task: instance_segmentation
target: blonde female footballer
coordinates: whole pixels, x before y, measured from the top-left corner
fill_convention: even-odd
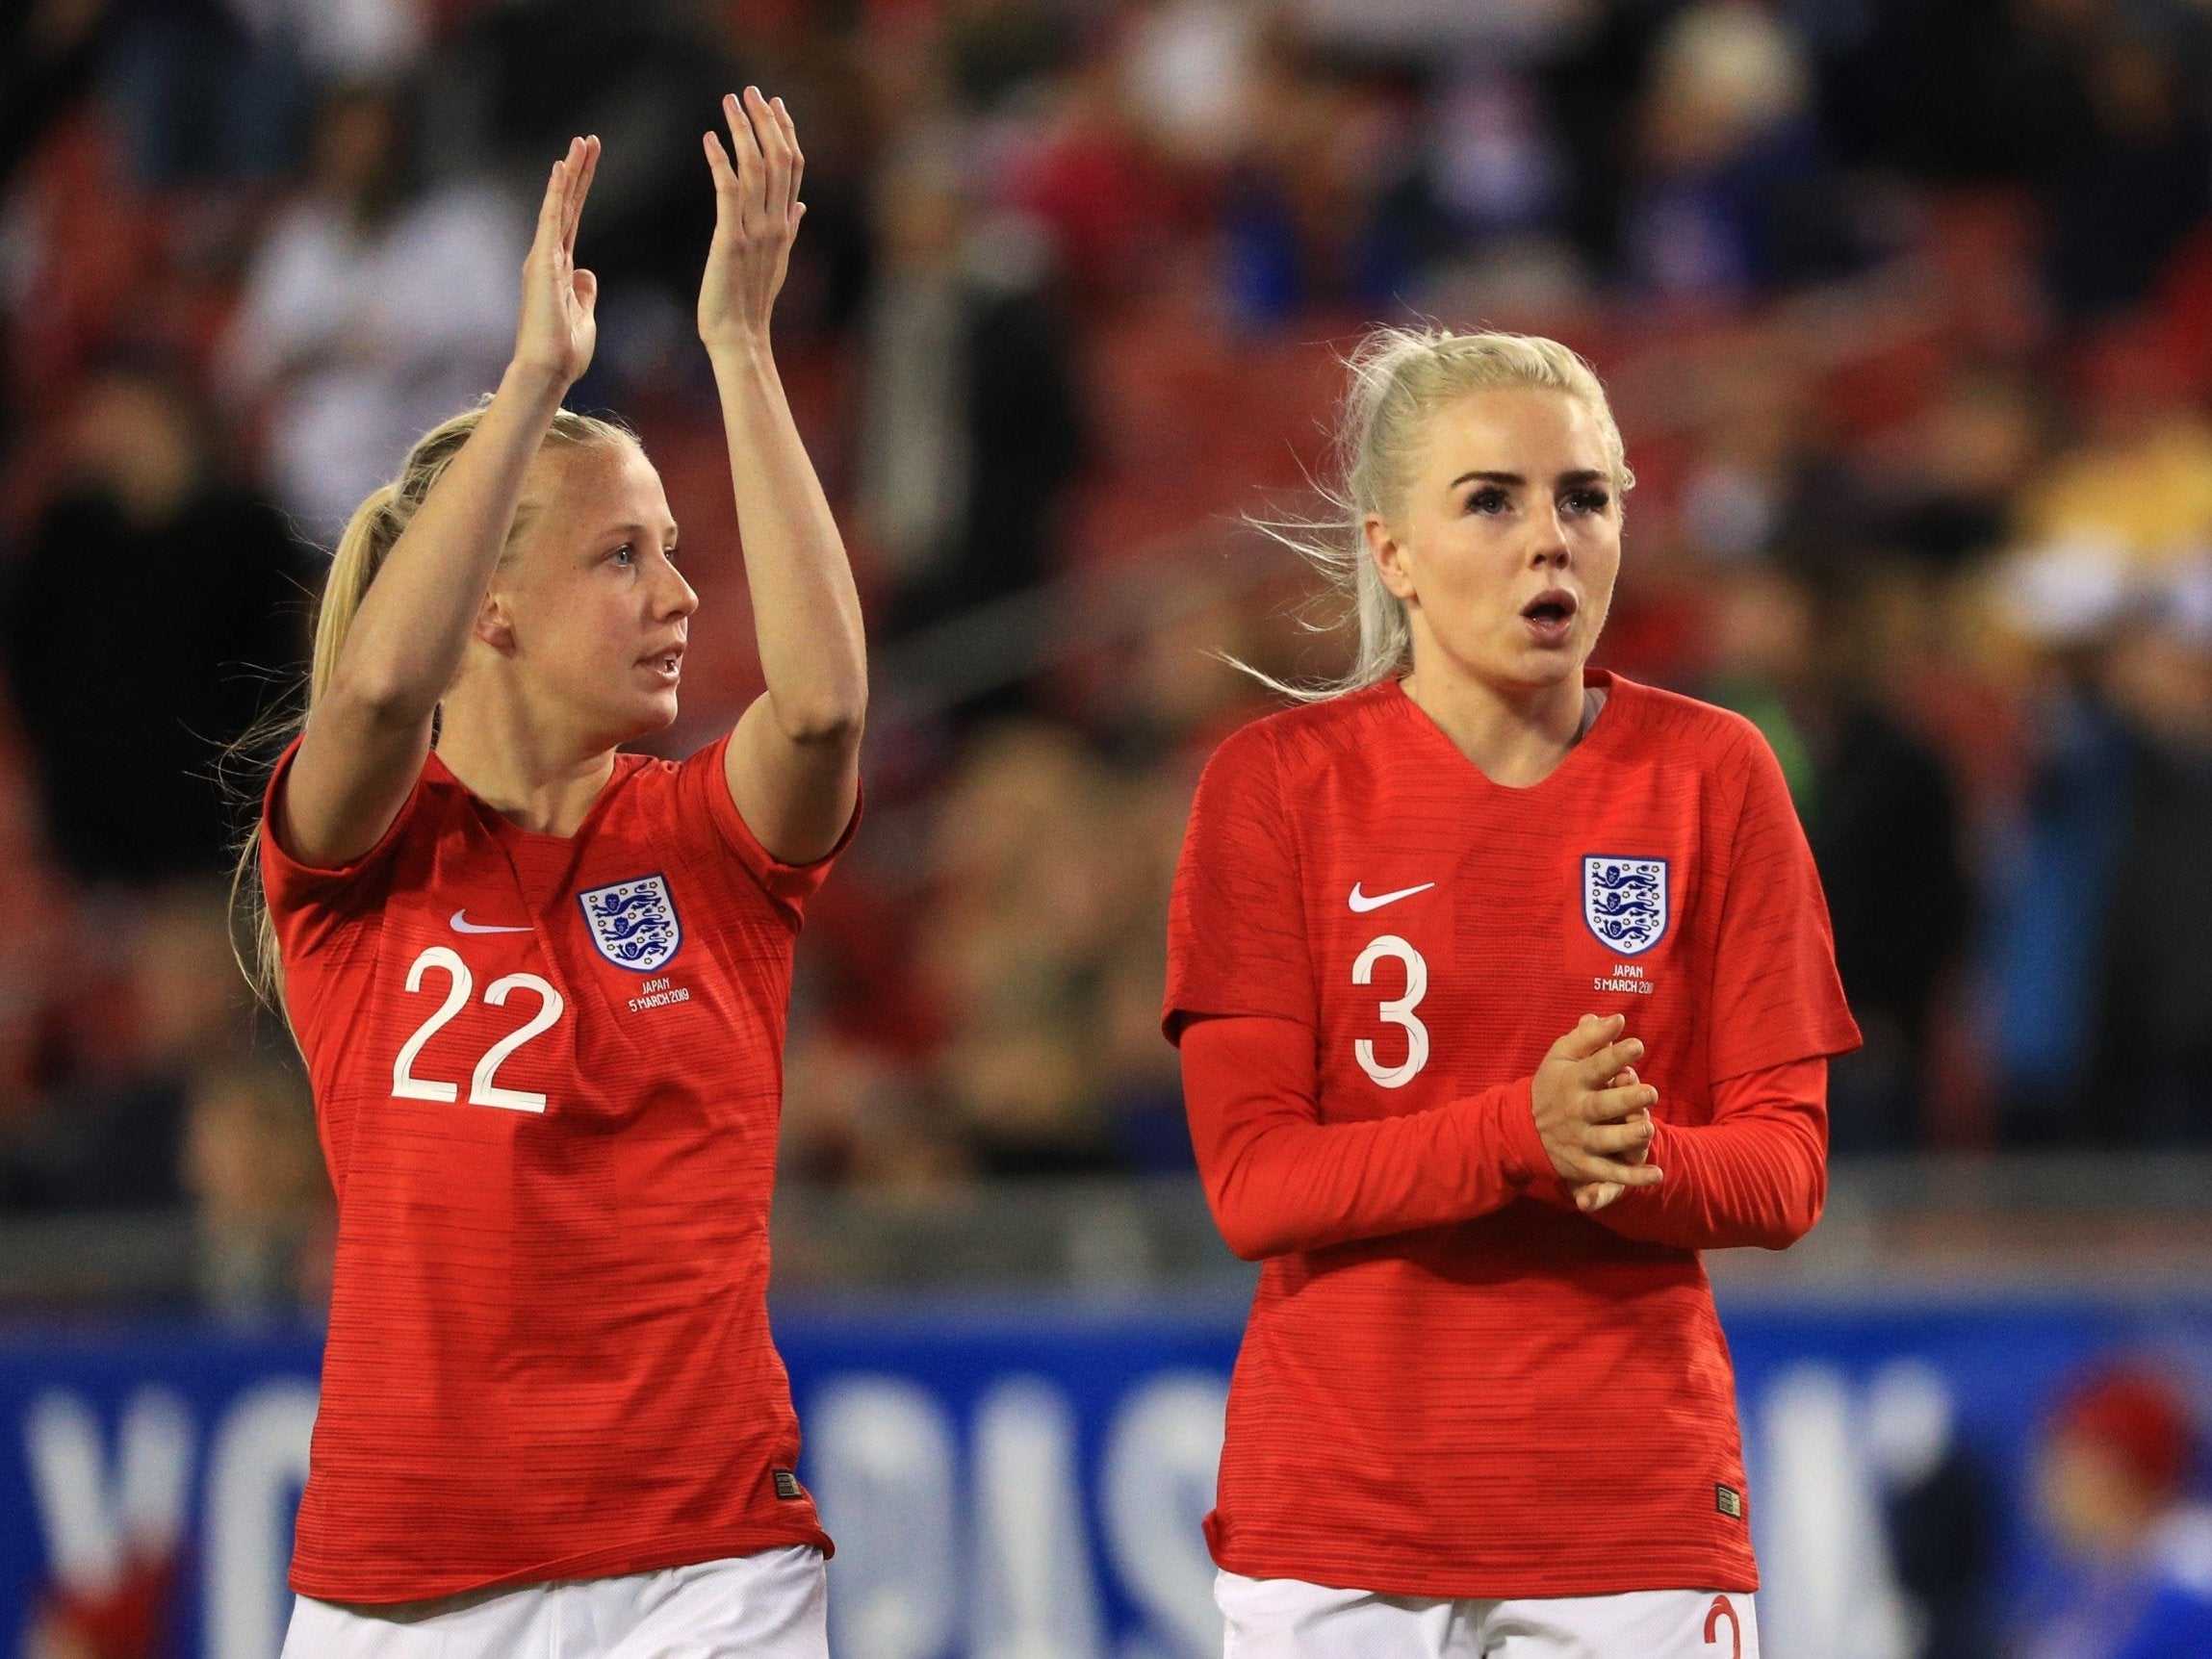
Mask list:
[[[579,139],[553,170],[527,262],[514,359],[489,401],[426,435],[345,534],[319,618],[309,716],[270,784],[256,850],[287,1011],[308,1060],[340,1221],[321,1408],[296,1533],[288,1657],[825,1656],[824,1534],[795,1473],[798,1429],[763,1306],[784,1014],[800,913],[854,824],[866,677],[860,613],[840,540],[787,410],[769,347],[769,319],[800,217],[801,156],[788,114],[752,90],[724,106],[731,142],[704,140],[719,209],[697,314],[719,388],[766,690],[724,738],[679,765],[617,752],[672,723],[696,597],[676,564],[678,533],[654,467],[624,429],[560,408],[595,345],[595,278],[573,256],[600,145]]]
[[[1776,763],[1757,730],[1735,715],[1587,667],[1613,595],[1629,471],[1605,394],[1586,365],[1553,341],[1496,334],[1383,331],[1357,354],[1345,425],[1340,539],[1317,547],[1355,594],[1359,662],[1346,683],[1246,727],[1221,746],[1200,782],[1173,898],[1166,1029],[1180,1045],[1190,1121],[1210,1203],[1231,1247],[1265,1265],[1232,1385],[1216,1509],[1207,1521],[1231,1659],[1757,1659],[1756,1576],[1729,1359],[1698,1252],[1731,1245],[1785,1246],[1813,1225],[1825,1188],[1825,1058],[1856,1047],[1816,875]]]

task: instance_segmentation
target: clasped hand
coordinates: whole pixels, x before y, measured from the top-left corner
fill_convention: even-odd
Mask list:
[[[1554,1168],[1572,1192],[1578,1208],[1586,1213],[1605,1208],[1630,1187],[1658,1186],[1664,1172],[1646,1162],[1655,1130],[1650,1109],[1658,1103],[1658,1089],[1640,1083],[1633,1066],[1645,1053],[1641,1041],[1625,1035],[1625,1016],[1584,1014],[1575,1028],[1556,1042],[1535,1073],[1531,1093],[1534,1122]]]

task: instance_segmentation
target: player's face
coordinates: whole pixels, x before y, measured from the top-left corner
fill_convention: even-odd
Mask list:
[[[1388,588],[1407,605],[1418,674],[1426,676],[1438,668],[1503,689],[1546,687],[1579,676],[1602,630],[1611,599],[1620,557],[1620,510],[1598,422],[1580,398],[1548,388],[1504,388],[1467,394],[1437,408],[1427,421],[1420,461],[1393,522],[1369,519],[1368,542]]]
[[[592,746],[608,747],[664,727],[676,719],[682,662],[697,596],[675,564],[678,533],[657,472],[635,446],[626,444],[546,450],[526,495],[526,515],[512,557],[502,564],[493,591],[511,624],[511,657],[532,699],[557,708]]]

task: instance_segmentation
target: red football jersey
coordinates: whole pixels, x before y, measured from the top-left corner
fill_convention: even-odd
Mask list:
[[[1217,1563],[1235,1572],[1409,1595],[1487,1598],[1756,1587],[1729,1357],[1695,1245],[1784,1241],[1812,1223],[1823,1187],[1822,1057],[1855,1048],[1816,874],[1777,765],[1757,729],[1732,713],[1591,671],[1610,695],[1590,731],[1542,783],[1511,789],[1486,779],[1395,682],[1257,721],[1221,746],[1198,787],[1171,906],[1167,1030],[1186,1042],[1195,1142],[1224,1233],[1265,1265],[1232,1384],[1217,1506],[1206,1526]],[[1530,1077],[1583,1012],[1618,1013],[1648,1049],[1638,1073],[1661,1092],[1652,1154],[1668,1182],[1585,1217],[1566,1200],[1530,1118]]]
[[[289,1010],[308,1061],[340,1227],[321,1399],[290,1579],[296,1591],[326,1600],[375,1603],[425,1598],[486,1586],[630,1573],[828,1539],[794,1475],[800,1435],[764,1308],[786,1006],[802,907],[832,861],[787,866],[762,849],[729,798],[720,742],[681,765],[626,754],[573,838],[525,831],[473,796],[433,753],[393,827],[373,851],[341,871],[301,866],[262,829],[262,876],[281,943]]]

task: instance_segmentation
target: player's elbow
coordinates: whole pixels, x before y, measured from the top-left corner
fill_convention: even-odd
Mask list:
[[[864,686],[850,691],[803,699],[778,699],[774,704],[777,726],[787,742],[809,750],[858,749],[865,727],[866,698]]]
[[[1814,1167],[1794,1201],[1770,1219],[1762,1237],[1753,1241],[1761,1247],[1777,1251],[1788,1248],[1809,1234],[1817,1224],[1823,1212],[1826,1193],[1826,1171],[1823,1163]]]
[[[1249,1201],[1233,1174],[1204,1182],[1209,1207],[1222,1239],[1232,1253],[1245,1262],[1259,1263],[1296,1248],[1280,1216]]]
[[[1248,1263],[1260,1263],[1293,1248],[1280,1227],[1273,1224],[1270,1218],[1250,1213],[1244,1206],[1222,1202],[1217,1197],[1211,1206],[1219,1232],[1232,1254]]]
[[[343,723],[364,730],[407,729],[429,718],[439,701],[440,687],[432,683],[432,677],[415,666],[399,662],[341,662],[327,686],[316,700],[316,713],[326,722]]]

